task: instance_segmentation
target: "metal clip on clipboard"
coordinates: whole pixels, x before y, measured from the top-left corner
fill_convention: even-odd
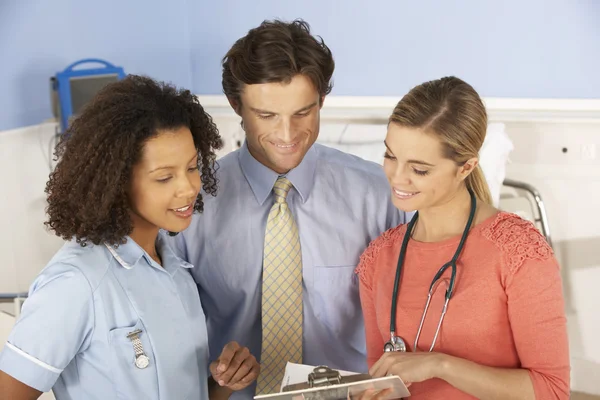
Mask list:
[[[348,387],[337,388],[334,386],[338,385],[367,380],[372,379],[370,375],[366,374],[356,374],[347,376],[343,376],[337,371],[325,366],[318,366],[308,375],[307,382],[289,385],[282,388],[282,392],[287,392],[322,387],[332,387],[324,392],[317,392],[309,394],[305,394],[303,398],[312,400],[323,399],[347,399]]]
[[[374,378],[367,374],[354,373],[343,371],[334,370],[326,366],[312,366],[292,363],[288,362],[281,391],[276,393],[258,395],[254,396],[254,400],[345,400],[358,398],[367,390],[376,392],[387,389],[392,390],[382,396],[382,400],[388,400],[409,397],[410,393],[401,379],[397,376],[390,376]],[[303,380],[306,375],[306,381]]]

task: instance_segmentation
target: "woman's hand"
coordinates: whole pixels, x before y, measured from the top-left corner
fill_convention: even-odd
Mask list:
[[[392,389],[388,388],[389,389],[378,390],[372,389],[368,389],[356,395],[352,396],[350,400],[381,400],[385,399],[392,393]]]
[[[253,382],[257,377],[260,370],[260,366],[247,347],[241,347],[237,342],[230,342],[224,347],[222,352],[218,359],[211,363],[210,367],[210,371],[215,382],[219,385],[234,391],[237,391],[245,388]]]
[[[383,377],[391,375],[400,377],[407,386],[414,382],[419,382],[438,377],[443,369],[446,355],[434,352],[385,352],[382,356],[371,368],[369,372],[372,377]]]
[[[446,355],[441,353],[419,352],[421,353],[405,352],[386,352],[382,356],[370,369],[369,374],[374,378],[378,378],[388,376],[399,376],[408,388],[414,382],[421,382],[438,376],[444,365]],[[352,400],[379,400],[387,398],[393,391],[390,389],[380,390],[370,389],[352,397]]]

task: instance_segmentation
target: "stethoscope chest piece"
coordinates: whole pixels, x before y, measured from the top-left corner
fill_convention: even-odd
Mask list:
[[[392,336],[390,341],[386,342],[384,346],[384,352],[406,352],[406,346],[405,341],[401,338],[396,336]]]

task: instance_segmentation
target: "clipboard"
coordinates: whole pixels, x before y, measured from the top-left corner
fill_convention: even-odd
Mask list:
[[[311,367],[312,369],[305,381],[284,385],[279,393],[254,396],[254,400],[343,400],[359,398],[361,393],[367,390],[373,390],[377,391],[390,388],[391,392],[383,400],[410,397],[410,392],[401,379],[397,376],[390,376],[379,378],[373,378],[367,374],[359,374],[343,373],[325,366]],[[292,364],[292,366],[309,367],[304,365]]]

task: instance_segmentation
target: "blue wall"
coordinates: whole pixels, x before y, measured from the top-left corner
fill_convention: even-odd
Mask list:
[[[321,35],[333,52],[336,62],[334,95],[379,95],[400,96],[417,83],[455,73],[472,84],[485,96],[498,97],[600,98],[600,0],[452,0],[318,0],[292,1],[269,0],[255,1],[230,1],[194,2],[199,22],[192,26],[193,87],[199,93],[220,94],[220,73],[218,61],[237,38],[266,18],[279,17],[290,19],[301,17],[307,20],[315,33]]]
[[[128,73],[143,73],[188,87],[200,94],[221,94],[220,60],[234,41],[264,19],[276,17],[287,19],[304,18],[332,49],[337,63],[333,95],[375,95],[400,96],[417,83],[445,75],[455,74],[472,83],[482,95],[493,97],[564,98],[600,98],[600,2],[593,0],[509,0],[502,1],[458,0],[454,1],[432,0],[308,0],[300,1],[262,0],[105,0],[101,2],[21,0],[0,1],[0,120],[0,130],[38,123],[51,116],[48,88],[49,77],[77,59],[92,57],[104,58],[124,67]]]
[[[101,58],[125,68],[127,73],[144,73],[159,79],[171,81],[179,85],[191,86],[191,73],[187,0],[152,1],[136,0],[105,0],[98,2],[71,0],[0,0],[0,130],[36,124],[52,116],[50,103],[49,78],[76,60],[87,58]]]

